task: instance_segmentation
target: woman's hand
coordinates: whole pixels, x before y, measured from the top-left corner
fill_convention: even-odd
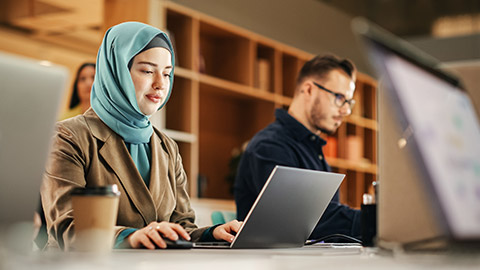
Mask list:
[[[190,240],[190,237],[183,227],[178,224],[163,221],[159,223],[157,222],[153,222],[143,228],[138,230],[131,234],[128,238],[128,242],[132,248],[138,248],[145,247],[149,249],[155,249],[157,245],[160,248],[166,248],[167,246],[165,242],[162,237],[164,237],[174,241],[181,237],[187,240]]]
[[[213,233],[213,237],[217,240],[224,240],[230,242],[232,242],[234,238],[234,234],[236,234],[240,228],[242,222],[236,221],[238,220],[234,220],[219,226],[214,229]]]

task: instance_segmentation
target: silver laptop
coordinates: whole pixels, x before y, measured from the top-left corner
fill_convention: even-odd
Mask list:
[[[36,208],[39,202],[39,190],[54,126],[57,116],[59,101],[65,88],[68,71],[64,68],[48,64],[4,53],[0,53],[0,187],[0,226],[4,228],[22,222],[31,222]]]
[[[422,228],[419,222],[412,231],[424,230],[424,237],[429,236],[429,232],[438,227],[439,235],[430,240],[441,238],[449,243],[470,243],[476,245],[480,244],[480,127],[478,115],[469,95],[463,88],[459,79],[439,68],[439,62],[413,46],[362,19],[357,19],[354,23],[354,29],[359,36],[369,59],[374,69],[380,77],[384,86],[379,90],[385,93],[385,101],[391,105],[395,120],[398,124],[398,129],[403,131],[401,144],[408,152],[413,163],[410,169],[418,176],[419,184],[411,189],[424,190],[423,197],[428,198],[426,205],[418,205],[414,208],[424,208],[433,215],[435,223],[429,228]],[[386,183],[403,181],[400,175],[391,175],[387,178],[381,164],[381,179]],[[380,140],[384,143],[379,145],[381,157],[387,157],[385,140]],[[387,206],[388,194],[384,194],[382,202]],[[415,244],[429,241],[418,237]],[[418,209],[405,209],[407,214]],[[400,220],[398,211],[392,215],[397,215],[396,220]],[[403,191],[403,200],[406,201],[405,194],[410,194]],[[382,125],[380,120],[380,132],[384,132]],[[380,211],[380,215],[388,214]],[[421,214],[415,218],[423,218]],[[402,192],[398,190],[392,192]]]
[[[288,167],[276,166],[271,173],[232,243],[225,247],[230,248],[281,248],[300,247],[304,245],[346,175],[333,173]],[[193,245],[198,248],[218,247],[218,243],[204,243],[198,242]]]

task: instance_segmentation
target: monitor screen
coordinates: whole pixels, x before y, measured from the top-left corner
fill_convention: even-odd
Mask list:
[[[425,177],[438,205],[441,215],[445,220],[449,232],[453,238],[462,239],[480,239],[480,127],[476,111],[468,94],[453,83],[432,70],[382,46],[370,44],[370,53],[376,70],[380,71],[388,93],[393,100],[401,123],[404,129],[408,129],[412,135],[408,140],[408,147],[413,147],[417,164]]]

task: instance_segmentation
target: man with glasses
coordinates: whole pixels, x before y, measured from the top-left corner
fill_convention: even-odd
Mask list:
[[[352,62],[346,59],[340,59],[331,55],[316,57],[306,63],[299,73],[293,99],[288,111],[281,109],[275,111],[276,120],[271,124],[256,134],[249,143],[240,161],[234,185],[234,189],[238,220],[244,220],[246,216],[274,167],[279,165],[325,171],[331,170],[324,157],[322,148],[327,142],[319,136],[323,134],[333,134],[341,124],[344,118],[350,114],[355,103],[353,96],[355,88],[356,70]],[[337,191],[309,239],[317,239],[328,236],[338,234],[354,237],[360,236],[360,211],[339,203],[339,195]]]

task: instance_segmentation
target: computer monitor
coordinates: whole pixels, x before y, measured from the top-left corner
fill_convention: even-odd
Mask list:
[[[33,231],[32,223],[35,211],[40,201],[40,188],[42,177],[44,171],[51,139],[54,133],[54,126],[57,116],[60,100],[68,78],[68,72],[66,68],[10,54],[0,52],[0,192],[0,251],[4,245],[10,246],[15,245],[26,246],[31,242]],[[22,230],[30,225],[29,229]]]
[[[480,238],[480,126],[477,112],[468,94],[462,87],[459,79],[439,68],[439,62],[411,45],[362,19],[358,19],[354,21],[354,30],[359,36],[372,66],[380,78],[379,121],[379,130],[380,194],[379,207],[379,237],[390,241],[406,243],[420,241],[438,237],[446,239],[450,242],[479,242]],[[404,220],[398,220],[395,215],[403,216]],[[401,224],[392,225],[393,221]],[[414,204],[407,200],[414,200]]]

